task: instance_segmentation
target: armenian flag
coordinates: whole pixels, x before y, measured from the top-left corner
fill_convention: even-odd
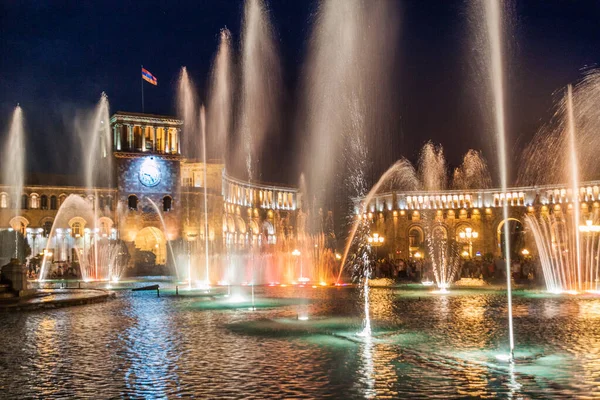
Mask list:
[[[157,84],[157,78],[152,75],[149,71],[142,67],[142,71],[141,69],[142,74],[142,78],[146,81],[156,86]]]

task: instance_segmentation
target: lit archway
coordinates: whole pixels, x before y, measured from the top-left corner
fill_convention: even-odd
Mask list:
[[[136,234],[134,241],[135,247],[141,251],[148,251],[153,253],[156,257],[156,265],[166,265],[167,257],[167,242],[164,234],[160,229],[153,227],[145,227]]]
[[[13,218],[12,218],[9,223],[10,227],[16,231],[20,231],[24,236],[26,232],[26,228],[29,226],[29,221],[25,218],[21,216],[17,216]]]
[[[518,256],[525,245],[525,233],[524,224],[518,219],[512,217],[501,221],[498,225],[496,232],[496,243],[502,255],[505,255],[505,241],[504,224],[508,222],[509,234],[509,241],[511,253],[511,257]]]
[[[421,227],[417,225],[412,225],[414,226],[409,227],[408,231],[409,247],[409,253],[412,254],[420,250],[424,243],[424,233]]]

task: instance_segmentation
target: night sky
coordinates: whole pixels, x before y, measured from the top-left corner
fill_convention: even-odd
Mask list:
[[[0,6],[0,129],[3,135],[8,129],[12,108],[19,102],[23,107],[28,126],[29,170],[63,173],[69,168],[77,168],[77,149],[72,135],[72,121],[79,110],[93,107],[103,90],[108,94],[112,110],[141,111],[140,68],[141,63],[158,78],[159,87],[145,86],[146,113],[174,114],[176,85],[180,67],[185,65],[197,84],[200,97],[204,97],[207,77],[217,47],[219,29],[229,27],[238,45],[244,0],[201,0],[176,2],[152,1],[33,1],[23,2],[3,0]],[[402,20],[399,55],[397,64],[399,100],[397,106],[398,128],[394,138],[382,138],[383,147],[376,170],[383,168],[402,155],[414,161],[422,144],[429,139],[444,146],[450,165],[458,164],[462,155],[471,147],[484,150],[491,165],[495,158],[486,147],[491,139],[482,135],[481,107],[473,77],[473,54],[469,48],[466,1],[397,1]],[[551,0],[542,2],[518,1],[514,7],[509,58],[507,105],[511,149],[515,161],[523,147],[550,116],[555,94],[568,83],[577,81],[585,70],[596,66],[600,59],[600,1]],[[294,156],[293,118],[302,65],[316,7],[316,1],[270,0],[269,6],[279,45],[285,77],[286,128],[281,134],[287,143],[278,156]],[[293,183],[298,170],[279,168],[282,172],[276,178]]]

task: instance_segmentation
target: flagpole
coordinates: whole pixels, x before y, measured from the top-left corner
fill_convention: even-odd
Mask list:
[[[144,113],[144,99],[143,82],[144,82],[143,75],[139,75],[141,76],[141,91],[142,109],[142,113]],[[143,70],[143,65],[141,67]]]

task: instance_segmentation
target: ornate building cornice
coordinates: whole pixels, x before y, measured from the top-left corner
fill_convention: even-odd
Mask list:
[[[155,157],[159,159],[169,160],[174,161],[185,161],[185,157],[179,154],[160,153],[146,152],[114,152],[114,156],[117,158],[126,159],[132,159],[146,157]]]
[[[155,115],[151,114],[129,113],[118,111],[111,117],[110,121],[111,125],[118,123],[126,123],[138,125],[156,125],[172,127],[180,127],[183,125],[183,121],[170,116]]]

